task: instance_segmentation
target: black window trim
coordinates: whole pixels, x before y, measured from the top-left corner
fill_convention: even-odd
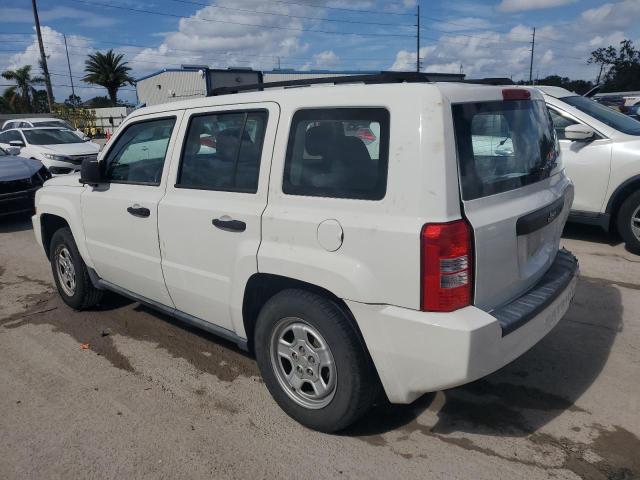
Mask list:
[[[345,106],[323,107],[306,107],[295,110],[292,115],[289,127],[288,137],[281,186],[282,193],[287,196],[334,199],[351,201],[374,202],[381,202],[386,198],[388,183],[389,157],[391,131],[391,114],[388,108],[381,106]],[[381,197],[371,198],[357,198],[347,195],[336,195],[335,192],[319,188],[315,189],[315,193],[294,193],[301,188],[290,184],[288,186],[289,191],[285,191],[285,184],[291,169],[291,159],[295,138],[294,128],[298,115],[304,116],[307,112],[323,112],[332,119],[339,120],[343,119],[348,120],[348,116],[341,117],[340,113],[355,112],[363,113],[367,111],[377,111],[382,118],[378,118],[380,125],[380,144],[378,163],[384,159],[385,166],[382,181],[384,186]],[[322,118],[315,117],[309,119],[322,120]]]
[[[161,120],[174,119],[174,123],[171,132],[165,153],[165,156],[160,176],[160,182],[138,182],[117,180],[105,179],[105,183],[114,184],[139,185],[142,186],[152,186],[157,187],[161,185],[165,167],[167,160],[167,154],[171,140],[176,130],[177,115],[168,115],[166,116],[148,118],[138,121],[133,121],[127,125],[118,135],[109,149],[105,153],[103,157],[104,161],[103,173],[106,177],[107,170],[108,172],[107,158],[121,136],[125,134],[130,127],[141,124]]]
[[[189,115],[189,119],[182,143],[177,174],[174,188],[179,189],[209,191],[215,191],[233,193],[240,193],[257,194],[259,189],[260,171],[262,164],[262,160],[264,144],[269,123],[269,110],[266,108],[252,108],[250,109],[241,109],[219,110],[193,113]],[[259,150],[258,171],[258,184],[255,189],[245,188],[227,188],[199,187],[180,184],[178,181],[181,177],[185,152],[189,130],[194,119],[199,117],[230,114],[244,114],[243,125],[239,135],[242,135],[246,126],[247,117],[253,113],[262,113],[266,114],[266,121]],[[239,157],[241,148],[238,148],[235,164],[235,168],[237,171]]]
[[[578,124],[586,126],[594,130],[596,137],[592,141],[606,139],[610,138],[604,134],[597,128],[592,125],[588,124],[580,119],[574,115],[562,109],[556,105],[552,105],[547,102],[547,108],[555,111],[558,115],[574,121]],[[571,140],[565,139],[559,139],[559,141],[569,141]]]

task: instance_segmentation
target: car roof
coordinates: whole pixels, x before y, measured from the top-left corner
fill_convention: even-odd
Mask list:
[[[263,103],[274,102],[286,105],[302,103],[311,96],[321,104],[331,105],[337,96],[344,98],[350,98],[356,91],[361,92],[365,91],[373,98],[394,98],[394,94],[402,93],[406,94],[423,92],[430,92],[441,98],[446,96],[453,102],[495,100],[502,97],[502,90],[506,86],[499,86],[454,82],[420,82],[369,84],[355,83],[349,84],[323,84],[300,86],[293,88],[267,88],[262,91],[250,91],[176,101],[140,108],[131,113],[130,117],[134,118],[151,114],[204,107],[210,107],[230,105],[239,105],[247,103]]]
[[[575,93],[561,87],[551,86],[537,85],[534,87],[541,91],[545,94],[555,98],[560,98],[574,96],[580,96]]]

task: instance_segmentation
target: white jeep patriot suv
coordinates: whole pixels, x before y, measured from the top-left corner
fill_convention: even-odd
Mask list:
[[[460,385],[485,376],[515,359],[543,338],[565,314],[574,292],[578,269],[576,258],[558,246],[573,198],[573,186],[563,172],[556,137],[541,94],[524,89],[450,83],[429,83],[414,75],[407,84],[384,76],[319,85],[228,94],[144,108],[129,116],[96,161],[83,163],[82,174],[55,178],[38,191],[34,231],[50,261],[60,296],[71,308],[86,309],[99,302],[102,290],[112,290],[233,341],[254,353],[267,387],[280,406],[292,417],[311,428],[327,432],[343,429],[365,413],[382,391],[392,403],[410,403],[424,393]]]

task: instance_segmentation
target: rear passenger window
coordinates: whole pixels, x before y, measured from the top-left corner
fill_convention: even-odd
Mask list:
[[[192,117],[188,128],[187,135],[182,154],[181,164],[176,187],[209,190],[231,191],[251,193],[257,192],[261,154],[267,120],[267,111],[253,111],[200,115]]]
[[[286,157],[282,191],[286,194],[372,200],[380,200],[385,196],[387,179],[389,138],[389,112],[381,108],[340,108],[336,109],[309,109],[298,111],[293,117]]]

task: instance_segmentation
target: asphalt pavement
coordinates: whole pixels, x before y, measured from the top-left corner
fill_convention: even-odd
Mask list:
[[[309,431],[286,416],[269,396],[253,359],[229,343],[185,326],[136,303],[110,294],[95,311],[73,312],[60,301],[54,289],[50,267],[35,241],[28,217],[0,218],[0,479],[102,478],[107,479],[293,478],[514,479],[595,479],[628,480],[640,478],[640,258],[626,251],[623,244],[592,227],[568,226],[562,243],[579,258],[582,274],[570,312],[543,341],[510,365],[484,379],[465,386],[425,396],[409,406],[380,406],[349,430],[334,436]]]

